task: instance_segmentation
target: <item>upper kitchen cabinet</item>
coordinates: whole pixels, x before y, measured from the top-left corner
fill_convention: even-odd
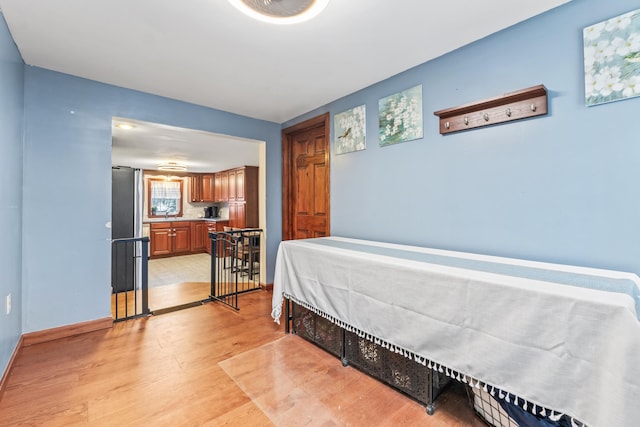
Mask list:
[[[228,201],[235,201],[236,199],[236,169],[233,169],[228,171]]]
[[[200,202],[202,192],[201,187],[201,181],[199,175],[190,175],[189,178],[189,200],[192,202]]]
[[[229,190],[228,201],[238,201],[257,200],[258,192],[258,167],[250,166],[244,166],[246,167],[237,168],[229,171]]]
[[[190,196],[189,198],[191,202],[215,202],[215,183],[214,174],[194,174],[189,177],[190,187]]]
[[[229,225],[233,227],[244,228],[254,228],[259,226],[258,191],[258,167],[247,166],[229,171]]]
[[[202,202],[215,202],[215,174],[203,174],[201,176]]]
[[[215,173],[214,186],[214,194],[217,202],[224,202],[228,201],[229,195],[229,175],[228,171],[223,171]]]

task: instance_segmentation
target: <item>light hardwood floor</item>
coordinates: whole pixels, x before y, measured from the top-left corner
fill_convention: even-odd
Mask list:
[[[210,294],[210,282],[184,282],[170,285],[166,285],[148,289],[148,303],[151,311],[164,309],[203,300],[208,298]],[[120,319],[126,317],[126,313],[130,314],[136,312],[133,305],[137,305],[137,313],[141,312],[142,308],[142,291],[130,291],[111,295],[111,307],[112,317]]]
[[[148,303],[150,311],[159,311],[208,299],[211,294],[211,289],[210,282],[184,282],[174,284],[161,286],[148,289]],[[111,295],[111,314],[114,319],[121,319],[142,312],[142,291],[129,291]],[[236,283],[220,283],[216,285],[216,292],[223,295],[227,293],[232,293],[236,289]],[[247,282],[240,282],[237,286],[239,292],[243,292],[255,288],[255,284],[251,284]]]
[[[270,319],[271,292],[258,291],[240,295],[240,311],[236,312],[218,303],[208,303],[198,307],[148,318],[116,323],[113,328],[26,347],[18,355],[5,392],[0,401],[0,426],[42,425],[47,426],[272,426],[341,426],[483,426],[482,422],[475,418],[464,394],[455,389],[441,396],[435,416],[427,416],[421,405],[350,367],[343,368],[337,359],[297,336],[285,335],[283,326],[277,326]]]

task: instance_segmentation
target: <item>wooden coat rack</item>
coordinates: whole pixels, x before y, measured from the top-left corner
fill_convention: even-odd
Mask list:
[[[533,87],[509,93],[496,97],[456,107],[433,112],[440,118],[440,134],[445,134],[467,130],[547,114],[548,110],[548,100],[547,91],[544,85],[538,85]]]

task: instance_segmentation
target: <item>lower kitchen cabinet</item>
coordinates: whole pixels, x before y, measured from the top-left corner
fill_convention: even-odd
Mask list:
[[[217,231],[216,226],[216,222],[211,222],[207,221],[206,223],[205,221],[204,232],[204,241],[206,251],[210,254],[212,253],[211,246],[211,240],[209,237],[209,233],[212,233]]]
[[[224,231],[224,226],[226,226],[230,223],[227,221],[216,221],[214,222],[207,222],[205,228],[206,251],[211,255],[211,240],[208,234],[210,233]],[[219,242],[216,249],[216,257],[219,258],[223,256],[224,246],[223,242]]]
[[[150,257],[170,255],[172,252],[172,234],[173,234],[170,221],[165,223],[152,223],[150,229]]]
[[[190,253],[191,251],[191,231],[190,222],[172,222],[173,232],[173,254]]]
[[[191,252],[195,253],[205,251],[207,247],[208,242],[207,233],[207,227],[205,222],[201,221],[191,221]]]
[[[206,252],[211,254],[211,240],[208,233],[224,231],[224,227],[230,225],[230,222],[226,220],[220,221],[201,221],[190,221],[156,222],[150,224],[150,257],[164,257],[192,253]],[[215,254],[219,257],[223,257],[223,243],[220,242]],[[242,214],[243,210],[241,207],[240,211]]]
[[[150,230],[150,257],[163,256],[168,256],[178,254],[191,253],[191,225],[189,221],[182,221],[180,222],[169,222],[151,223]]]

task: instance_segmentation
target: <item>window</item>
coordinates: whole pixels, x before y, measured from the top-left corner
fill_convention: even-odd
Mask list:
[[[182,216],[182,198],[183,182],[181,179],[177,180],[167,180],[150,178],[148,181],[148,197],[149,217],[174,216]]]

